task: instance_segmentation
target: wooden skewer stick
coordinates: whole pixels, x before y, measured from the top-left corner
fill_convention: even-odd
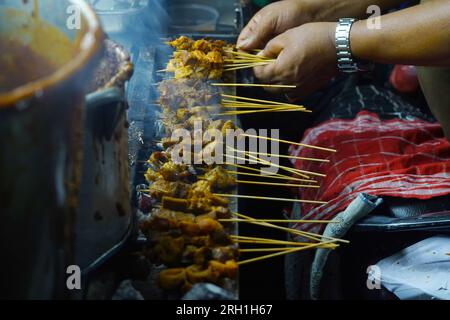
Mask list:
[[[332,152],[336,152],[336,150],[334,149],[327,148],[316,146],[306,144],[298,143],[281,139],[272,138],[268,137],[253,135],[245,134],[241,134],[244,136],[259,138],[276,141],[289,144],[296,145],[304,147],[316,149],[326,151]]]
[[[259,104],[260,105],[247,104],[249,105],[243,104],[222,104],[223,109],[224,108],[243,109],[269,109],[280,108],[280,105],[265,105]],[[299,108],[295,108],[299,110],[299,111],[303,111],[302,110],[306,111],[306,109]],[[228,109],[227,112],[231,112]],[[235,111],[240,111],[238,110],[233,110]],[[292,108],[290,107],[285,107],[288,108]],[[234,111],[232,110],[231,110],[232,113]],[[244,110],[239,110],[242,111]]]
[[[268,227],[280,230],[297,235],[303,236],[304,237],[313,241],[321,241],[321,239],[320,235],[308,232],[295,229],[291,228],[288,228],[272,224],[272,223],[254,221],[255,219],[247,216],[236,213],[232,213],[247,220],[248,221],[247,223]]]
[[[280,247],[278,248],[259,248],[243,249],[239,249],[239,252],[243,253],[256,252],[262,252],[281,251],[285,251],[292,248],[288,247]]]
[[[327,241],[325,242],[324,242],[313,244],[306,246],[297,248],[287,249],[287,250],[271,254],[262,256],[255,258],[244,260],[237,263],[239,265],[241,265],[266,259],[291,253],[314,248],[321,246],[321,245],[334,242],[335,241]]]
[[[216,86],[233,86],[240,87],[238,86],[253,87],[266,87],[285,88],[296,88],[296,85],[292,85],[272,84],[261,84],[243,83],[211,83],[211,85]]]
[[[276,179],[281,180],[291,180],[303,182],[317,183],[317,181],[313,180],[303,179],[286,176],[281,176],[269,175],[265,176],[260,174],[247,173],[245,172],[231,171],[227,170],[227,173],[232,174],[239,175],[254,176],[264,178]]]
[[[306,175],[309,179],[309,176],[307,175],[311,175],[321,177],[325,177],[327,176],[323,174],[310,171],[300,170],[301,169],[292,168],[284,166],[279,166],[283,169],[287,171],[289,171],[293,173],[300,174],[301,176],[305,176]],[[272,164],[270,162],[252,155],[247,152],[246,152],[248,157],[260,161],[260,163],[268,165]],[[277,166],[279,165],[273,164]]]
[[[248,114],[266,112],[298,112],[304,112],[308,113],[312,112],[308,110],[303,108],[287,106],[279,106],[275,107],[269,106],[270,107],[262,108],[254,108],[257,110],[228,110],[224,113],[227,114],[238,114],[236,115],[244,114]]]
[[[270,239],[264,238],[250,237],[240,236],[230,235],[230,238],[235,242],[247,243],[260,244],[284,245],[299,246],[304,246],[310,244],[305,242],[284,241],[286,240]]]
[[[277,59],[273,59],[262,56],[252,54],[239,51],[235,51],[229,50],[225,49],[227,50],[223,50],[227,53],[230,53],[237,56],[243,56],[241,57],[251,58],[259,60],[261,59],[263,60],[272,61],[272,62],[276,60]]]
[[[269,112],[304,112],[309,113],[310,111],[303,109],[299,108],[285,107],[280,107],[278,108],[269,108],[261,110],[256,110],[236,111],[228,111],[224,113],[214,114],[214,116],[235,115],[242,115],[258,113]]]
[[[306,246],[310,244],[310,242],[298,242],[282,240],[274,239],[263,238],[234,235],[230,235],[230,237],[233,241],[243,243],[264,244],[281,245],[302,246]],[[332,248],[339,246],[338,244],[328,244],[323,246],[327,247]]]
[[[292,219],[256,219],[255,217],[254,221],[260,222],[277,223],[303,223],[314,224],[312,223],[319,224],[339,223],[338,221],[328,220],[312,220]],[[218,219],[219,222],[244,222],[249,221],[248,219]]]
[[[270,104],[275,104],[285,106],[301,107],[305,108],[304,107],[303,105],[299,105],[287,103],[273,101],[260,99],[253,98],[243,97],[232,95],[230,95],[222,93],[221,96],[227,98],[235,99],[239,100],[243,100],[255,102]]]
[[[300,160],[311,161],[320,162],[324,162],[329,163],[330,161],[331,160],[315,158],[302,157],[286,155],[274,154],[268,153],[264,153],[252,151],[246,151],[250,154],[258,154],[264,156],[274,156],[280,158],[295,159]]]
[[[326,175],[310,171],[300,170],[301,169],[292,168],[280,165],[274,163],[270,163],[269,161],[262,159],[252,155],[247,151],[241,151],[234,148],[230,146],[226,146],[229,148],[234,151],[242,153],[243,152],[244,153],[250,158],[257,161],[262,164],[267,165],[272,165],[279,168],[283,169],[289,172],[297,174],[306,178],[310,178],[309,177],[308,175],[312,175],[322,177],[326,177]],[[245,158],[237,158],[235,155],[236,159],[245,160]]]
[[[320,186],[318,185],[303,185],[297,184],[279,183],[275,183],[260,181],[251,181],[235,179],[236,183],[247,184],[262,185],[277,186],[288,187],[307,188],[320,188]]]
[[[274,166],[274,167],[282,169],[288,172],[296,174],[304,178],[309,179],[311,178],[309,176],[294,169],[280,165],[273,163],[268,162],[270,161],[265,161],[256,157],[254,157],[250,155],[247,155],[251,158],[261,164]],[[234,159],[246,161],[252,160],[250,159],[244,158],[232,155],[227,154],[227,157],[233,157]]]
[[[231,166],[233,166],[244,169],[249,169],[247,170],[258,172],[260,173],[259,176],[264,177],[268,177],[274,176],[288,178],[297,181],[308,182],[308,181],[312,183],[317,183],[317,181],[315,180],[310,179],[310,177],[306,176],[307,180],[298,178],[296,177],[292,177],[285,175],[276,173],[274,174],[262,175],[261,173],[261,169],[258,169],[246,166],[225,162],[224,164]],[[246,160],[248,159],[241,158],[240,159]],[[295,172],[294,172],[295,174],[299,174]],[[237,159],[235,156],[233,157]],[[292,173],[294,173],[293,172],[289,172]]]
[[[294,230],[297,232],[292,232],[290,233],[295,233],[309,239],[319,241],[323,238],[324,239],[326,239],[344,243],[349,243],[349,241],[332,237],[320,235],[313,233],[294,229],[288,228],[290,230]],[[231,214],[233,214],[241,218],[247,219],[249,220],[253,220],[254,218],[238,213],[235,212]],[[264,224],[272,226],[279,227],[278,226],[268,223],[264,223]]]
[[[315,204],[321,204],[319,205],[327,204],[327,202],[321,201],[312,200],[294,199],[287,198],[267,197],[258,196],[246,195],[226,194],[215,193],[214,195],[222,197],[237,198],[255,199],[264,200],[278,201],[287,202],[306,203]]]
[[[263,62],[256,62],[258,63],[251,64],[240,66],[229,68],[227,68],[223,70],[224,72],[233,71],[249,68],[252,68],[256,66],[262,66],[267,64],[269,63]]]

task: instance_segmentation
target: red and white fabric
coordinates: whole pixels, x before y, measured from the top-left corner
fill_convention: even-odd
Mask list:
[[[306,219],[330,219],[347,207],[357,194],[362,192],[377,196],[386,196],[421,199],[425,199],[450,194],[450,145],[438,123],[431,123],[420,120],[407,121],[398,119],[381,120],[376,114],[361,110],[354,119],[332,119],[306,131],[301,143],[337,149],[336,154],[306,147],[290,146],[290,155],[330,159],[330,163],[325,163],[297,160],[293,161],[294,166],[299,169],[327,174],[325,178],[321,178],[321,185],[320,189],[305,188],[299,190],[299,197],[303,199],[328,201],[323,205],[302,204],[302,216]],[[320,232],[323,225],[301,224],[298,229]]]

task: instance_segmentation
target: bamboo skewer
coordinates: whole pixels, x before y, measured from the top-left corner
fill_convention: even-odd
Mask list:
[[[276,245],[289,245],[297,247],[302,246],[306,246],[312,244],[309,242],[302,242],[290,241],[274,239],[263,238],[234,235],[230,235],[233,241],[241,243],[257,244]],[[328,244],[323,246],[326,248],[334,248],[340,246],[337,244]]]
[[[211,83],[211,85],[216,86],[230,86],[237,87],[241,86],[250,87],[265,87],[284,88],[296,88],[296,85],[285,85],[279,84],[281,85],[273,84],[261,84],[243,83]]]
[[[290,172],[298,174],[302,176],[306,176],[305,175],[309,178],[308,174],[309,175],[311,175],[321,177],[325,177],[327,176],[323,174],[310,171],[300,170],[301,169],[292,168],[284,166],[274,164],[272,165],[278,166],[283,169]],[[247,153],[249,152],[246,152],[248,157],[260,161],[261,164],[265,164],[268,165],[273,164],[268,161],[257,157],[250,154]]]
[[[292,248],[286,247],[288,248],[279,247],[281,248],[259,248],[243,249],[239,249],[239,252],[243,253],[254,252],[262,252],[279,251],[285,251]]]
[[[273,101],[260,99],[244,97],[241,97],[233,95],[223,94],[222,92],[221,96],[226,98],[230,98],[240,100],[244,100],[262,103],[273,104],[281,105],[286,106],[301,107],[305,108],[303,107],[305,106],[292,104],[288,103],[285,103]]]
[[[242,265],[245,264],[262,260],[274,257],[291,253],[300,251],[314,248],[327,243],[331,243],[335,241],[325,241],[327,242],[323,242],[302,247],[297,248],[287,249],[287,250],[271,254],[262,256],[255,258],[244,260],[237,263],[238,265]]]
[[[263,56],[247,53],[241,51],[225,50],[224,51],[224,52],[238,56],[244,57],[248,59],[249,58],[256,60],[261,60],[273,62],[277,60],[276,59],[268,58]]]
[[[261,66],[269,64],[268,62],[257,62],[255,63],[247,64],[234,67],[225,68],[223,71],[225,72],[232,71],[240,70],[241,69],[252,68],[256,66]]]
[[[253,104],[231,104],[225,103],[227,104],[222,104],[222,107],[226,108],[243,109],[265,109],[276,108],[280,108],[280,106],[278,105],[271,105]],[[298,108],[296,109],[304,110],[306,109]]]
[[[241,115],[258,113],[271,112],[303,112],[310,113],[311,111],[300,108],[284,107],[279,107],[275,108],[268,108],[260,110],[255,110],[235,111],[229,111],[222,113],[214,114],[215,116],[232,115]]]
[[[288,176],[274,176],[268,175],[270,176],[264,176],[260,174],[256,174],[243,172],[233,171],[227,170],[227,173],[232,174],[239,175],[254,176],[264,178],[276,179],[281,180],[292,180],[296,181],[305,182],[317,183],[317,181],[313,180],[303,179],[290,177]]]
[[[264,156],[273,156],[281,158],[293,159],[300,160],[311,161],[320,162],[324,162],[328,163],[331,161],[327,159],[312,158],[295,156],[286,155],[274,154],[268,153],[264,153],[252,151],[246,151],[250,154],[258,154]]]
[[[225,194],[215,193],[214,195],[223,197],[238,198],[254,199],[265,200],[277,201],[288,202],[307,203],[314,204],[321,204],[319,205],[327,204],[327,202],[321,201],[312,200],[294,199],[285,198],[269,197],[255,196],[249,195],[245,195]]]
[[[246,223],[249,223],[266,227],[268,227],[280,230],[297,235],[298,235],[302,236],[313,241],[321,241],[320,235],[308,232],[295,229],[291,228],[288,228],[272,224],[272,223],[253,221],[257,219],[255,219],[241,214],[236,213],[232,213],[247,220],[248,222]]]
[[[242,134],[243,136],[259,138],[276,141],[289,144],[315,149],[320,150],[332,152],[336,152],[336,150],[334,149],[316,146],[300,143],[289,141],[281,139],[273,138],[262,136],[253,135],[247,134]]]
[[[250,154],[246,151],[241,151],[229,146],[226,146],[229,148],[234,151],[242,153],[244,153],[250,158],[254,160],[259,161],[260,164],[267,165],[272,165],[278,168],[284,169],[286,171],[297,174],[304,177],[305,178],[310,178],[307,174],[322,177],[326,177],[326,175],[319,173],[292,168],[284,166],[269,162],[269,161],[259,158]],[[240,158],[242,157],[233,156],[237,159],[242,160],[248,160],[245,158]],[[231,155],[226,155],[229,156]]]
[[[268,162],[270,161],[265,161],[249,155],[250,158],[254,157],[253,158],[253,160],[258,161],[260,161],[256,163],[260,163],[260,164],[273,166],[277,168],[283,169],[288,172],[296,174],[304,178],[309,179],[311,178],[307,175],[300,172],[296,169],[294,169],[280,165],[273,163]],[[244,158],[232,155],[227,154],[227,157],[232,157],[238,160],[248,161],[252,160],[250,159]]]
[[[332,237],[320,235],[314,233],[293,229],[289,229],[292,230],[296,230],[298,234],[310,239],[319,237],[320,238],[315,241],[320,241],[322,238],[325,239],[331,240],[344,243],[349,243],[349,241]],[[253,220],[256,219],[239,213],[234,212],[233,214],[241,218],[247,219],[249,220]],[[269,223],[263,223],[271,226],[280,227]]]
[[[256,218],[252,220],[252,221],[274,223],[305,223],[311,224],[315,223],[320,224],[339,223],[338,221],[328,220],[312,220],[292,219],[256,219]],[[247,219],[242,219],[236,218],[238,219],[218,219],[219,222],[243,222],[250,221]]]
[[[280,183],[276,183],[256,181],[251,181],[235,179],[236,183],[247,184],[261,185],[278,186],[288,187],[307,188],[320,188],[320,186],[318,185],[302,185],[296,184]]]
[[[253,237],[240,236],[230,235],[230,237],[233,241],[242,243],[263,244],[281,245],[302,246],[308,245],[310,243],[302,242],[298,242],[281,240]]]

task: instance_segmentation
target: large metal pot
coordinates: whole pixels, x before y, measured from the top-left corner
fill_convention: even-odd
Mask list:
[[[7,298],[64,298],[70,296],[66,284],[66,268],[74,262],[74,227],[81,172],[83,109],[87,80],[98,61],[103,43],[103,35],[95,15],[83,0],[47,0],[31,1],[1,0],[0,5],[0,109],[0,260],[0,296]]]
[[[93,77],[90,92],[86,98],[86,110],[84,140],[84,152],[80,196],[76,225],[75,259],[85,275],[99,266],[107,260],[123,246],[131,233],[133,224],[130,197],[130,191],[128,157],[128,125],[126,113],[125,82],[131,78],[133,67],[128,54],[122,47],[107,38],[105,42],[105,53],[102,60]]]

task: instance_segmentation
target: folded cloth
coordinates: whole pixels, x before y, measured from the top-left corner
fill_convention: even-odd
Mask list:
[[[361,110],[354,119],[336,119],[327,121],[305,132],[301,143],[337,149],[336,153],[304,147],[290,146],[290,154],[294,156],[329,159],[330,163],[296,160],[292,162],[297,169],[323,173],[327,175],[321,182],[321,187],[317,189],[310,188],[300,189],[299,195],[301,199],[328,201],[323,205],[302,204],[301,210],[304,219],[331,219],[338,213],[344,210],[359,193],[365,193],[375,196],[387,196],[407,198],[425,199],[450,194],[450,144],[444,136],[441,126],[437,123],[432,123],[421,120],[405,120],[399,119],[381,120],[376,114]],[[315,232],[321,232],[324,225],[312,224],[302,224],[294,227]]]

